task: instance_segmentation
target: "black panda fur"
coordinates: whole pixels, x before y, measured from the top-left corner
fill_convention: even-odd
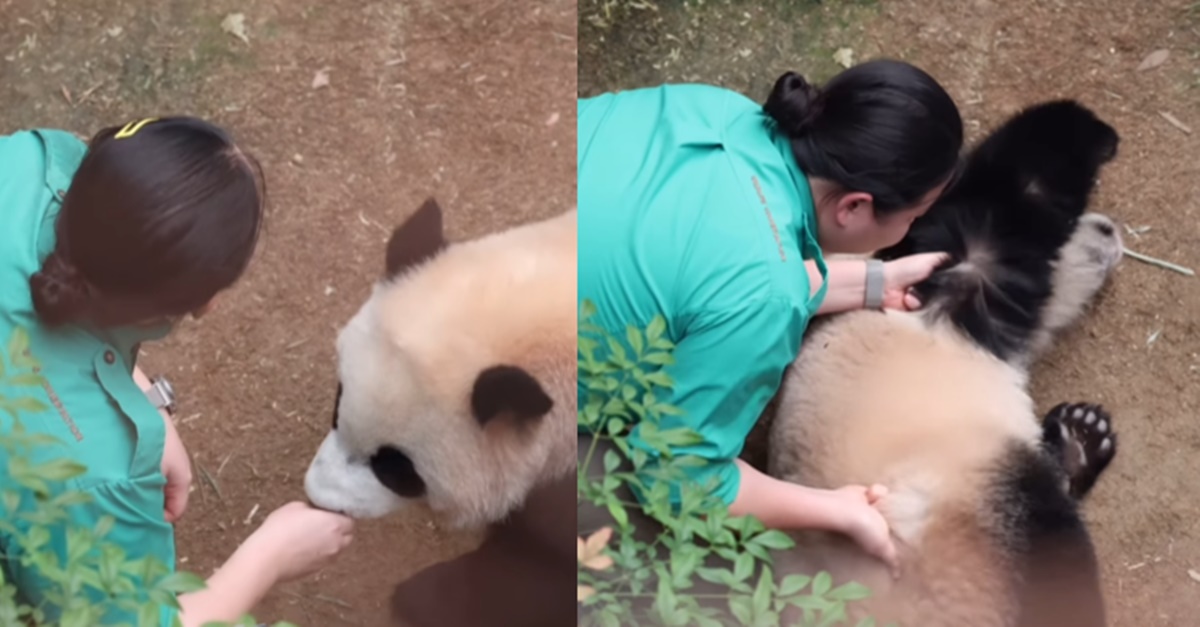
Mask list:
[[[1104,625],[1104,608],[1095,553],[1078,505],[1116,453],[1110,418],[1102,408],[1084,404],[1060,404],[1038,425],[1026,387],[1029,365],[1057,333],[1081,316],[1120,257],[1120,241],[1111,220],[1086,211],[1099,169],[1116,155],[1117,132],[1078,103],[1058,100],[1023,111],[994,132],[969,155],[960,178],[900,243],[875,255],[884,260],[921,252],[948,251],[953,258],[914,290],[925,306],[919,314],[854,312],[815,323],[783,384],[769,437],[769,473],[813,487],[879,483],[898,485],[882,506],[898,537],[903,575],[893,582],[882,566],[844,538],[812,533],[796,534],[801,548],[780,558],[783,572],[828,569],[837,578],[854,578],[874,589],[877,597],[863,607],[880,621],[909,619],[900,624],[1044,627]],[[872,378],[892,382],[904,401],[870,400]],[[906,362],[901,346],[911,354],[923,351],[940,372],[921,372],[921,364]],[[963,416],[935,416],[943,409]],[[860,377],[851,385],[838,377]]]

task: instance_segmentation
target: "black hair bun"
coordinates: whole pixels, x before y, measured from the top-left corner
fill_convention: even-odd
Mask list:
[[[34,307],[41,321],[46,324],[52,326],[79,321],[91,302],[91,290],[86,281],[70,263],[66,261],[56,252],[51,254],[44,263],[41,269],[30,278],[31,295]]]
[[[821,106],[821,92],[817,87],[811,84],[800,74],[793,72],[788,72],[780,76],[777,80],[763,108],[766,113],[771,116],[785,133],[793,137],[803,134],[820,114]]]

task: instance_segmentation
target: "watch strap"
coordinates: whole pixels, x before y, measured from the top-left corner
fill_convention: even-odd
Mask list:
[[[158,410],[162,410],[173,414],[174,406],[174,400],[169,393],[161,380],[153,379],[151,387],[144,392],[149,402]]]
[[[884,286],[884,265],[882,261],[877,259],[868,259],[866,265],[864,307],[868,309],[881,309],[883,304]]]

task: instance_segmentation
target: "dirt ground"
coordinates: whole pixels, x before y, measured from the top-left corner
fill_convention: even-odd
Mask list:
[[[202,115],[228,127],[261,162],[269,180],[270,214],[262,249],[249,274],[209,318],[187,324],[165,344],[146,346],[142,368],[169,375],[179,395],[180,431],[196,462],[196,483],[188,512],[178,528],[180,567],[207,576],[276,506],[303,496],[302,475],[328,427],[335,388],[333,342],[336,330],[358,308],[382,267],[386,234],[431,194],[443,204],[450,236],[464,239],[560,212],[574,203],[576,8],[574,0],[490,1],[454,0],[273,0],[196,2],[139,0],[0,0],[0,132],[49,125],[84,134],[134,118],[175,113]],[[355,543],[334,565],[314,577],[279,588],[254,612],[257,618],[323,626],[377,624],[394,584],[417,570],[473,546],[473,534],[446,532],[424,513],[359,524]],[[231,13],[243,13],[248,43],[222,30],[221,23]]]
[[[1106,169],[1093,208],[1120,221],[1128,248],[1200,271],[1200,4],[1189,0],[1126,2],[1119,0],[909,0],[742,3],[723,0],[686,3],[612,0],[581,5],[579,88],[582,95],[663,82],[700,81],[728,86],[762,101],[778,75],[789,68],[823,81],[839,69],[833,56],[841,48],[852,49],[854,61],[887,55],[918,63],[944,83],[961,107],[972,140],[1023,106],[1053,98],[1076,97],[1117,128],[1123,139],[1119,158]],[[1126,258],[1095,310],[1036,370],[1034,397],[1044,410],[1063,400],[1100,401],[1112,411],[1120,437],[1119,454],[1085,506],[1101,559],[1113,626],[1200,625],[1200,461],[1200,280]],[[1159,49],[1170,50],[1166,63],[1138,72],[1142,60]],[[1162,114],[1189,128],[1182,131]]]

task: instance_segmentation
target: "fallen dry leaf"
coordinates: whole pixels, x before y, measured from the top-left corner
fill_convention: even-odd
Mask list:
[[[242,40],[244,43],[249,44],[249,40],[247,34],[244,14],[238,13],[233,13],[226,16],[221,23],[222,30]]]
[[[583,566],[595,570],[604,570],[614,565],[611,557],[601,554],[612,535],[612,528],[604,527],[587,537],[586,541],[582,538],[577,538],[577,559]]]
[[[853,66],[853,57],[854,51],[850,48],[840,48],[833,54],[833,60],[843,67],[848,69]]]
[[[1192,569],[1188,569],[1187,573],[1190,578],[1195,581],[1200,582],[1200,573]]]
[[[323,69],[316,72],[311,85],[312,89],[317,89],[330,85],[330,77],[327,69]]]
[[[612,527],[605,526],[595,532],[589,536],[586,542],[587,552],[589,556],[593,556],[599,554],[607,545],[612,535]]]
[[[586,600],[591,597],[595,593],[595,589],[589,586],[577,586],[577,601],[582,602]]]
[[[1161,49],[1153,52],[1146,56],[1137,68],[1138,72],[1146,71],[1162,65],[1168,59],[1170,52],[1166,49]]]
[[[558,122],[560,118],[560,114],[554,111],[549,117],[545,123],[546,126],[552,126]]]

